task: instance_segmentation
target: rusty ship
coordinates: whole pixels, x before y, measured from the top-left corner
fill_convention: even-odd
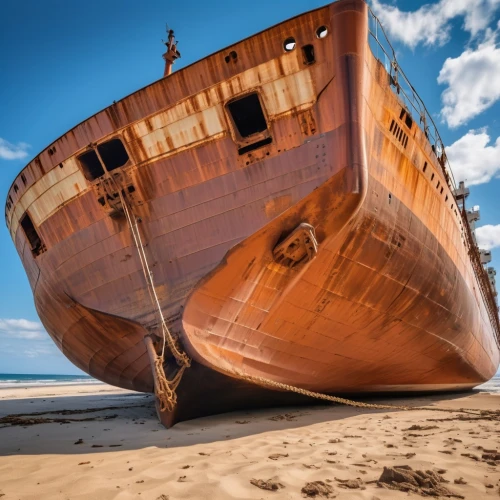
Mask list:
[[[499,320],[494,287],[483,265],[465,205],[466,189],[455,185],[440,136],[423,103],[401,69],[381,25],[364,0],[340,0],[270,28],[175,72],[171,66],[180,55],[172,31],[166,44],[164,76],[75,126],[35,157],[12,182],[6,205],[6,222],[29,279],[40,320],[57,346],[76,366],[96,378],[119,387],[155,394],[163,424],[233,409],[295,402],[301,397],[281,390],[283,384],[328,394],[467,390],[492,378],[499,364]]]

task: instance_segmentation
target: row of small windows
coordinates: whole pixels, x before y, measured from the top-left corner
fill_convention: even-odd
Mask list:
[[[397,140],[406,148],[408,142],[408,138],[406,134],[393,118],[390,126],[389,131],[393,133]],[[411,130],[413,125],[413,121],[411,117],[407,111],[403,108],[400,114],[400,120],[405,120],[405,125]],[[444,186],[441,185],[441,181],[438,180],[436,187],[441,195],[444,193]],[[423,168],[423,172],[425,173],[429,164],[425,160]],[[451,210],[454,210],[455,214],[458,218],[458,213],[456,209],[454,209],[454,204],[451,204]],[[431,182],[434,181],[435,174],[434,171],[431,175]],[[447,202],[449,197],[445,194],[445,202]]]
[[[440,194],[442,195],[444,191],[444,186],[441,185],[441,181],[439,179],[436,185],[436,189],[440,190]],[[458,213],[454,205],[454,203],[452,203],[450,207],[452,211],[453,209],[455,214],[458,218]],[[428,164],[426,160],[424,163],[423,170],[424,174],[427,170]],[[431,175],[431,182],[434,181],[435,175],[434,171]],[[447,202],[449,198],[449,197],[446,193],[445,198],[445,202]]]
[[[13,204],[13,201],[11,196],[9,195],[7,203],[7,209],[10,210]],[[18,194],[19,188],[18,186],[15,182],[13,185],[14,192]],[[21,177],[21,179],[24,185],[26,186],[26,178],[24,174],[22,172]]]

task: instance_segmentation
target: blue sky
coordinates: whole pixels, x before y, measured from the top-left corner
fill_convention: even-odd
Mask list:
[[[4,203],[9,186],[21,168],[41,150],[74,125],[117,100],[161,77],[163,68],[161,39],[165,38],[165,22],[175,29],[182,57],[174,67],[179,69],[217,50],[290,17],[327,3],[319,0],[255,0],[249,4],[226,0],[215,2],[171,2],[150,0],[142,6],[130,0],[89,0],[80,3],[57,0],[33,1],[3,0],[0,22],[0,200]],[[373,0],[372,4],[389,32],[402,66],[438,124],[456,177],[467,178],[472,185],[469,205],[481,205],[481,230],[477,231],[480,242],[492,248],[495,261],[500,262],[500,211],[498,207],[500,164],[500,53],[499,38],[500,0],[381,1]],[[0,227],[0,373],[80,373],[54,346],[39,323],[27,279],[4,223]]]

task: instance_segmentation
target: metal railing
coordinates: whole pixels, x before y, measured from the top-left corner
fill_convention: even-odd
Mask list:
[[[435,123],[422,100],[397,62],[395,52],[386,34],[382,25],[371,9],[369,7],[369,45],[373,54],[384,66],[388,75],[391,89],[396,93],[404,108],[412,115],[411,108],[419,118],[418,124],[429,142],[443,173],[458,210],[458,202],[455,196],[457,185],[451,167],[447,158],[444,145]],[[473,239],[464,205],[464,209],[459,211],[464,229],[464,237],[473,269],[486,306],[491,323],[495,331],[497,344],[500,348],[500,322],[498,314],[498,310],[486,271],[481,264],[479,250]]]

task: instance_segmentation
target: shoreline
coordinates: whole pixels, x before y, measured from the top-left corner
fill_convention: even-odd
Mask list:
[[[37,383],[29,384],[18,384],[0,385],[0,391],[7,390],[22,390],[26,389],[60,387],[65,387],[72,388],[70,387],[93,386],[97,386],[101,385],[105,386],[109,384],[99,381],[94,382],[74,383],[71,382],[65,383],[47,383],[35,384]]]
[[[100,381],[99,383],[67,384],[46,384],[33,386],[13,387],[0,387],[0,401],[11,401],[27,399],[37,399],[51,397],[63,397],[67,398],[76,397],[81,394],[87,394],[91,395],[105,393],[109,394],[120,393],[143,394],[111,386]],[[6,403],[2,403],[0,407],[0,416],[6,413],[2,410]]]
[[[167,497],[171,500],[212,498],[223,499],[303,499],[306,484],[324,484],[323,495],[314,498],[364,499],[404,499],[409,494],[380,487],[377,482],[386,467],[402,466],[433,473],[449,483],[439,483],[449,491],[469,500],[498,498],[500,490],[500,464],[491,453],[500,449],[500,394],[477,392],[376,400],[381,403],[452,408],[457,411],[448,413],[425,410],[406,411],[364,409],[333,405],[279,408],[233,412],[179,423],[171,429],[164,429],[157,420],[152,396],[104,385],[82,384],[70,386],[18,388],[0,392],[0,417],[19,415],[12,426],[0,422],[0,495],[3,499],[78,499],[95,498],[105,500],[139,499],[154,500]],[[479,419],[459,411],[460,407],[497,411],[491,419],[485,412]],[[267,485],[275,490],[261,489]]]

